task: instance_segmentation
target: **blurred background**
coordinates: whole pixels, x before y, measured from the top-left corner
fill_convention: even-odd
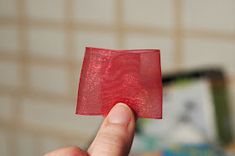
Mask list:
[[[203,108],[204,118],[198,120],[207,122],[198,125],[204,130],[202,135],[188,127],[187,136],[183,138],[182,134],[174,134],[173,142],[161,145],[148,143],[145,147],[136,152],[137,147],[144,147],[140,143],[145,141],[149,134],[155,134],[156,139],[163,134],[156,130],[163,125],[168,129],[171,123],[167,114],[163,114],[163,119],[156,129],[142,126],[142,136],[137,136],[131,153],[144,153],[150,150],[159,150],[159,147],[167,148],[173,144],[189,144],[193,143],[214,145],[230,151],[234,148],[232,134],[235,129],[235,18],[235,0],[229,0],[112,0],[0,0],[0,152],[2,156],[21,156],[40,155],[60,147],[75,145],[86,148],[94,136],[102,120],[102,117],[75,116],[75,110],[78,82],[85,46],[99,47],[117,49],[157,48],[161,50],[162,69],[167,87],[163,88],[166,93],[169,89],[168,78],[177,77],[185,79],[184,75],[190,74],[197,82],[193,82],[191,87],[179,91],[170,85],[170,95],[175,98],[170,98],[173,106],[175,99],[179,99],[189,92],[198,95],[193,99],[206,99],[207,107]],[[199,69],[205,69],[210,72],[212,68],[216,68],[225,89],[226,103],[219,103],[219,109],[214,107],[215,101],[211,100],[211,80],[213,76],[199,78],[193,73]],[[221,129],[229,132],[225,139],[219,135],[218,121],[221,117],[217,116],[218,110],[226,110],[224,114],[231,114],[219,122],[223,125]],[[195,107],[188,103],[186,112]],[[191,117],[179,117],[182,122]],[[169,98],[165,99],[163,104],[169,103]],[[167,105],[167,110],[171,110],[171,106]],[[176,109],[181,105],[179,100]],[[197,119],[200,113],[192,118]],[[149,120],[149,123],[158,121]],[[208,135],[206,140],[204,133]],[[199,71],[202,76],[204,72]],[[161,138],[162,140],[171,138]],[[174,78],[173,85],[176,82]]]

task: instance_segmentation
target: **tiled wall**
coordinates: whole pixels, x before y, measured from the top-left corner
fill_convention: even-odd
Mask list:
[[[98,117],[76,117],[74,113],[78,80],[85,45],[117,49],[142,48],[161,48],[163,72],[168,72],[199,67],[220,66],[227,71],[231,96],[233,98],[232,109],[235,114],[235,60],[235,0],[229,0],[126,0],[101,0],[97,1],[91,0],[0,0],[0,147],[1,155],[25,155],[39,155],[55,148],[64,146],[75,145],[85,147],[92,137],[102,119]]]

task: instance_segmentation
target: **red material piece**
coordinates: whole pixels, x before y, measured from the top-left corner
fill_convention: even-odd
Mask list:
[[[87,115],[107,115],[110,110],[116,103],[121,102],[126,104],[135,112],[138,117],[153,118],[162,118],[162,82],[160,60],[160,50],[154,49],[132,50],[112,50],[96,48],[87,47],[86,50],[81,73],[78,95],[76,114]]]

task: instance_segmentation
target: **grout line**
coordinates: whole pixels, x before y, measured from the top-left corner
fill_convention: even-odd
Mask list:
[[[25,31],[26,31],[24,22],[26,19],[25,20],[25,15],[26,15],[24,10],[25,10],[24,6],[25,4],[24,0],[22,0],[16,2],[18,7],[18,16],[19,16],[16,22],[17,24],[18,30],[19,50],[20,56],[19,54],[19,59],[17,59],[17,63],[19,64],[20,68],[20,74],[21,72],[20,79],[21,85],[19,89],[20,90],[24,91],[26,87],[27,77],[26,65],[24,61],[24,57],[26,53],[26,46]],[[18,151],[17,150],[17,141],[15,136],[17,136],[18,130],[19,125],[21,121],[21,107],[19,107],[19,102],[21,101],[21,97],[17,95],[19,94],[17,93],[11,95],[11,99],[13,104],[14,104],[13,115],[13,122],[12,126],[9,130],[12,134],[9,140],[11,151],[10,155],[15,156],[13,155],[17,155]]]
[[[75,73],[77,65],[76,54],[75,47],[75,43],[74,39],[75,39],[74,18],[74,6],[75,0],[68,0],[66,1],[65,2],[65,14],[66,20],[65,35],[65,46],[67,57],[68,62],[67,60],[68,67],[67,65],[68,71],[68,83],[70,92],[68,94],[74,97],[76,96],[76,91],[77,87],[75,84]]]
[[[235,41],[235,34],[226,32],[218,32],[214,31],[198,30],[184,30],[183,33],[183,37],[199,38],[206,38],[211,39],[222,40],[231,41]]]
[[[16,104],[16,100],[17,101],[20,99],[17,94],[13,94],[11,95],[7,94],[10,96],[10,100],[11,104],[15,107],[13,107],[13,111],[11,113],[13,114],[10,120],[11,121],[5,121],[8,123],[12,122],[12,127],[8,129],[7,128],[8,136],[9,137],[7,141],[9,147],[7,147],[7,151],[9,155],[13,156],[17,155],[18,151],[17,153],[17,145],[18,147],[16,138],[18,131],[18,126],[19,124],[16,119],[18,116],[18,111],[19,105]],[[3,126],[4,128],[6,127],[4,126]],[[1,123],[0,126],[1,128]]]
[[[167,36],[172,37],[173,35],[171,34],[175,32],[174,31],[170,29],[160,28],[144,27],[138,27],[140,26],[133,27],[129,26],[125,26],[124,28],[123,26],[123,31],[126,33],[131,33],[142,34],[146,35],[159,36]]]
[[[123,19],[123,0],[116,0],[116,22],[117,32],[116,30],[117,36],[117,43],[118,49],[123,49],[124,47],[124,38],[125,30],[123,28],[124,24]]]
[[[175,31],[176,30],[167,29],[159,27],[153,27],[135,26],[135,27],[122,24],[119,28],[111,25],[89,24],[91,23],[81,23],[73,21],[72,28],[74,31],[77,30],[84,30],[102,32],[116,32],[121,30],[119,30],[120,28],[123,33],[134,33],[150,35],[167,36],[172,37],[172,35]],[[219,31],[204,30],[190,29],[185,29],[181,28],[181,32],[183,37],[190,37],[205,38],[223,40],[229,40],[234,41],[235,39],[235,33]],[[62,22],[53,21],[41,20],[28,20],[24,22],[27,26],[32,27],[42,27],[50,29],[65,29],[65,28],[67,24]],[[14,20],[4,19],[0,19],[0,25],[6,26],[15,25],[20,25],[20,21]]]
[[[15,133],[12,133],[10,128],[10,130],[8,130],[4,129],[6,127],[3,127],[3,128],[6,134],[7,134],[7,138],[6,143],[7,145],[6,150],[8,155],[12,156],[16,154],[15,149],[16,149],[15,142]]]
[[[6,126],[3,126],[8,133],[8,135],[9,139],[7,141],[8,145],[7,149],[7,153],[11,156],[15,156],[18,155],[17,148],[16,138],[17,134],[15,130],[13,129],[15,128],[6,128]],[[1,124],[0,126],[1,128]]]
[[[73,68],[75,69],[79,69],[80,65],[80,62],[72,60],[69,58],[62,59],[60,58],[52,58],[42,57],[36,56],[38,57],[32,56],[25,56],[24,59],[24,63],[27,64],[33,65],[48,66],[53,66],[58,67],[56,66],[66,67],[71,64],[72,62],[73,64]],[[21,63],[22,61],[22,56],[18,56],[13,54],[10,54],[6,52],[2,52],[4,53],[0,53],[0,61],[15,61]],[[69,64],[68,63],[69,61]]]
[[[5,86],[1,85],[0,88],[0,94],[3,95],[13,95],[17,98],[25,98],[23,97],[30,98],[34,98],[36,100],[40,100],[40,99],[48,101],[57,102],[74,102],[74,100],[71,96],[59,94],[57,93],[53,93],[41,91],[33,90],[33,89],[26,91],[24,91],[20,89],[10,88],[9,86]],[[19,100],[20,102],[20,99]]]
[[[21,83],[20,92],[27,92],[29,89],[29,65],[27,59],[28,57],[29,59],[28,39],[27,35],[28,27],[28,19],[26,11],[26,1],[24,0],[21,0],[17,1],[19,20],[18,24],[19,32],[18,36],[19,44],[20,64],[21,72]],[[12,99],[14,100],[14,118],[13,125],[12,127],[15,134],[13,135],[17,135],[18,132],[19,134],[19,128],[22,122],[22,109],[20,103],[22,103],[24,98],[24,96],[20,96],[20,94],[18,93],[14,93],[17,95],[14,95]],[[15,144],[17,144],[16,141],[17,141],[15,137]],[[17,152],[17,150],[14,151]]]
[[[171,35],[171,30],[165,28],[157,27],[158,28],[153,27],[135,26],[136,27],[126,25],[124,26],[123,20],[121,17],[117,17],[117,20],[116,25],[108,25],[94,24],[86,23],[82,22],[82,23],[74,21],[73,21],[72,25],[74,30],[85,30],[101,32],[114,32],[121,31],[127,33],[127,32],[136,33],[145,33],[149,34],[166,35]],[[55,29],[65,29],[65,27],[69,24],[65,23],[53,21],[39,20],[28,20],[27,23],[30,27],[42,27],[50,29],[52,28]],[[3,25],[14,25],[18,23],[15,21],[7,21],[3,19],[0,19],[0,26]],[[121,12],[122,6],[120,5],[124,5],[121,3],[122,2],[117,0],[117,4],[120,6],[119,9],[117,9],[116,14],[122,16],[122,10]]]
[[[12,145],[11,145],[13,149],[11,149],[12,151],[11,155],[19,155],[16,153],[20,152],[17,150],[18,143],[17,145],[17,137],[19,133],[19,125],[21,124],[22,114],[20,103],[22,102],[22,98],[24,97],[20,96],[18,95],[20,94],[16,93],[11,95],[11,99],[14,107],[12,114],[13,114],[12,125],[10,129],[11,133],[13,133],[10,139],[11,139],[11,144],[14,144]]]
[[[73,133],[61,131],[56,131],[52,128],[42,128],[41,126],[37,126],[28,124],[20,124],[16,126],[18,127],[16,128],[20,129],[16,132],[22,132],[34,134],[35,137],[39,137],[44,136],[53,137],[65,140],[74,140],[72,139],[77,138],[77,140],[79,140],[83,141],[87,140],[87,136],[86,138],[84,134],[77,135],[79,134],[79,132]],[[15,129],[15,127],[14,123],[11,123],[0,120],[0,128],[4,129],[4,127],[7,131],[11,131]],[[11,150],[13,150],[12,148]],[[15,150],[14,152],[16,152]]]
[[[28,50],[27,29],[27,18],[25,4],[26,3],[25,0],[21,0],[18,2],[19,10],[19,36],[18,41],[19,39],[20,53],[21,66],[21,70],[22,76],[21,74],[22,81],[21,79],[22,86],[22,90],[27,90],[28,88],[28,77],[29,79],[28,67],[27,60],[26,59],[29,54],[28,55]]]
[[[181,7],[182,3],[181,0],[174,0],[174,9],[175,19],[174,17],[175,21],[175,27],[174,38],[175,60],[176,69],[175,69],[176,71],[181,69],[182,63],[183,59],[182,61],[182,45],[183,47],[182,42],[182,24],[181,26],[182,20]]]

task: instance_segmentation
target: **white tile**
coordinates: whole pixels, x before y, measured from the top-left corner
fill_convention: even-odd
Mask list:
[[[71,83],[73,84],[72,88],[73,86],[72,91],[71,95],[72,94],[71,96],[73,97],[77,97],[78,89],[79,81],[80,79],[81,65],[77,65],[77,66],[73,71],[73,80],[72,78]]]
[[[1,85],[3,86],[16,88],[20,86],[20,77],[19,64],[15,63],[17,62],[9,61],[0,61],[0,74],[1,72],[0,81],[0,87]]]
[[[235,19],[233,15],[235,14],[235,1],[233,0],[225,0],[221,1],[217,0],[184,0],[182,4],[183,4],[183,9],[182,13],[183,17],[183,23],[185,28],[194,29],[201,29],[219,31],[225,31],[234,32],[235,28]]]
[[[30,19],[36,19],[43,20],[41,19],[50,20],[59,21],[63,21],[65,17],[65,12],[64,14],[65,8],[65,1],[63,0],[38,0],[26,0],[26,9]]]
[[[46,101],[41,100],[29,99],[25,99],[22,106],[23,115],[22,119],[25,124],[35,125],[36,127],[40,127],[57,131],[62,133],[65,134],[76,135],[73,137],[78,137],[87,138],[89,141],[89,138],[93,137],[101,121],[101,117],[95,117],[79,116],[75,115],[75,103],[71,105],[72,104],[66,103],[50,103]]]
[[[174,60],[173,41],[171,38],[167,37],[161,37],[146,35],[131,34],[127,34],[125,38],[125,48],[128,49],[160,49],[161,59],[161,63],[163,71],[164,73],[164,70],[170,70],[174,69],[175,64]]]
[[[35,65],[31,65],[30,68],[30,84],[32,88],[32,89],[43,92],[54,94],[58,94],[67,95],[68,93],[68,73],[64,67],[56,67]]]
[[[124,22],[129,25],[138,26],[156,27],[167,28],[172,28],[174,23],[174,18],[173,20],[174,14],[173,2],[170,0],[125,0],[124,3]]]
[[[3,130],[0,129],[0,151],[2,156],[8,156],[9,154],[8,148],[9,149],[10,149],[9,144],[6,142],[8,142],[8,138],[7,133]]]
[[[17,152],[16,150],[18,156],[32,156],[36,154],[36,148],[37,148],[35,143],[36,141],[34,137],[33,138],[32,134],[20,132],[16,134],[16,139],[15,137],[16,143],[16,148]]]
[[[0,118],[1,120],[10,121],[13,115],[13,103],[12,105],[10,97],[6,96],[0,95]]]
[[[69,140],[69,142],[65,142],[63,145],[63,147],[77,146],[78,147],[85,150],[91,143],[91,141],[93,141],[95,137],[95,135],[92,136],[88,138],[90,139],[80,139],[74,138]]]
[[[4,25],[0,26],[0,53],[5,52],[13,54],[16,54],[18,50],[19,47],[17,29],[15,26],[2,26]]]
[[[18,15],[17,10],[18,12],[17,7],[17,1],[15,0],[0,0],[0,17],[5,17],[9,18],[13,17],[17,17],[17,13]]]
[[[42,153],[41,153],[42,155],[51,151],[55,150],[59,148],[62,148],[62,145],[60,140],[56,138],[50,137],[42,137],[40,138],[39,138],[41,146],[42,145],[41,149],[42,147]]]
[[[74,9],[75,11],[75,20],[79,22],[94,23],[105,24],[103,25],[109,24],[113,24],[115,21],[115,0],[101,0],[97,1],[91,0],[76,0]]]
[[[105,32],[107,33],[103,33],[88,31],[90,32],[83,31],[79,31],[81,32],[77,32],[75,38],[75,44],[77,59],[81,61],[82,61],[84,55],[85,49],[86,46],[95,47],[107,48],[112,49],[116,49],[117,47],[117,42],[115,34],[110,32],[111,33]]]
[[[199,39],[186,38],[184,41],[183,52],[183,66],[184,68],[188,68],[205,67],[203,68],[212,67],[219,67],[224,68],[228,75],[235,75],[235,60],[234,62],[235,55],[234,50],[235,52],[235,44],[232,42],[228,42],[219,40]]]
[[[39,29],[33,28],[31,28],[29,32],[29,46],[30,54],[33,56],[37,57],[56,58],[64,58],[66,54],[65,53],[65,35],[63,31],[61,30],[53,29],[37,28]]]

